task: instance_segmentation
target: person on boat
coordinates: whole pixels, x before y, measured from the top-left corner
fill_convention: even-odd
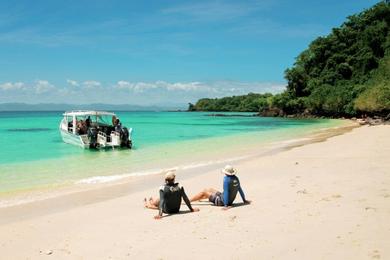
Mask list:
[[[213,188],[209,188],[205,189],[191,198],[190,202],[197,201],[204,199],[207,199],[216,206],[224,206],[223,210],[231,208],[234,201],[236,197],[237,193],[239,193],[242,199],[244,204],[249,204],[252,202],[246,199],[243,189],[241,187],[239,179],[236,175],[237,171],[236,169],[229,165],[226,165],[222,171],[223,174],[225,175],[223,179],[223,193]]]
[[[120,133],[122,129],[122,125],[119,119],[117,117],[114,123],[114,129],[115,131]]]
[[[91,119],[89,115],[85,121],[87,129],[88,128],[91,126]]]
[[[77,132],[79,135],[83,135],[87,133],[87,127],[85,121],[81,120],[79,121],[77,121]]]
[[[170,214],[178,213],[180,209],[182,198],[192,213],[200,210],[192,207],[190,201],[185,193],[184,188],[179,185],[179,183],[175,183],[175,179],[176,175],[173,171],[169,171],[165,176],[165,184],[159,188],[159,198],[154,198],[152,197],[148,199],[144,198],[145,207],[151,209],[158,209],[159,213],[153,218],[158,219],[162,218],[163,213]]]

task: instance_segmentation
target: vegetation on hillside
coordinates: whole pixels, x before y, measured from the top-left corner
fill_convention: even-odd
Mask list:
[[[237,96],[211,99],[205,98],[198,100],[195,105],[189,104],[188,111],[230,111],[249,112],[253,112],[262,111],[268,108],[272,94],[267,93],[265,94],[258,94],[250,93],[247,95]]]
[[[390,3],[383,1],[358,14],[348,17],[347,21],[338,28],[334,28],[328,36],[316,38],[296,59],[294,66],[285,71],[285,77],[288,83],[285,92],[273,96],[269,94],[260,95],[251,93],[245,96],[241,96],[216,99],[201,99],[194,105],[190,104],[189,110],[194,111],[256,111],[266,113],[273,110],[273,115],[305,114],[336,117],[345,116],[354,116],[358,114],[383,114],[390,113]]]

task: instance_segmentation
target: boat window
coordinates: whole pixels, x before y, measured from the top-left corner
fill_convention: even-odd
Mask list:
[[[107,125],[111,125],[111,118],[110,116],[106,116],[98,115],[100,116],[96,116],[98,117],[98,121],[103,124]]]

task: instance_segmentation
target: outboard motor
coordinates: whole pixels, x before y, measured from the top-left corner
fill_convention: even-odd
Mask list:
[[[130,136],[129,130],[125,127],[123,127],[120,132],[121,147],[126,147],[130,149],[131,149],[132,145],[131,139],[130,141],[129,139],[129,134]]]
[[[88,134],[89,144],[90,148],[96,148],[97,146],[97,136],[98,132],[96,128],[94,127],[90,127],[88,130]]]

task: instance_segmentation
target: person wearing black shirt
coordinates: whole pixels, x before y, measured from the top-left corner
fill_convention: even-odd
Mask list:
[[[144,201],[145,203],[145,207],[151,209],[159,209],[159,214],[155,216],[155,219],[160,219],[163,215],[163,213],[170,214],[178,213],[180,209],[182,199],[184,200],[187,206],[191,212],[200,211],[196,208],[192,208],[190,201],[185,193],[184,188],[179,185],[179,183],[175,183],[175,174],[173,171],[169,171],[165,176],[165,184],[159,188],[159,198],[150,198],[147,201],[146,197]]]

